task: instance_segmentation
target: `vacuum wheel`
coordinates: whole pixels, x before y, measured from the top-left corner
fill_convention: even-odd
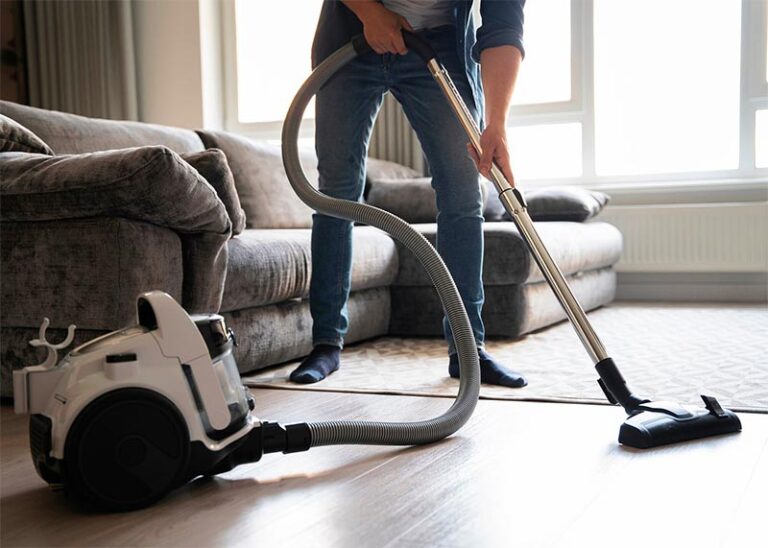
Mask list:
[[[64,464],[66,490],[78,497],[105,509],[121,511],[135,509],[150,505],[185,480],[190,448],[189,432],[177,408],[167,398],[149,390],[131,388],[113,391],[96,399],[82,411],[71,428],[65,445]]]

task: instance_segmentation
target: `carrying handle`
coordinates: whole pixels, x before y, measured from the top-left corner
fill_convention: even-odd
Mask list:
[[[432,47],[422,38],[415,33],[402,29],[403,39],[407,48],[413,51],[423,60],[425,64],[431,60],[436,58],[436,54]],[[367,42],[363,34],[359,34],[352,39],[352,43],[355,50],[358,55],[362,55],[373,51],[371,47]]]

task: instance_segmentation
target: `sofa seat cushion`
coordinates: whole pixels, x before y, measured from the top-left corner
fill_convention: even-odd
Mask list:
[[[222,311],[229,311],[281,302],[288,299],[301,298],[308,296],[311,271],[311,229],[248,229],[238,236],[230,240],[228,246],[229,256],[223,300]],[[395,243],[389,236],[375,228],[358,226],[353,229],[353,246],[352,291],[387,286],[395,280],[398,268],[398,255]]]
[[[223,313],[229,327],[233,329],[238,339],[238,346],[233,350],[240,373],[252,372],[270,366],[306,356],[312,350],[312,321],[308,299],[294,299],[274,304]],[[390,292],[388,286],[351,292],[347,305],[349,321],[349,330],[345,336],[345,345],[387,334],[390,321]]]
[[[120,121],[92,118],[61,112],[36,108],[0,100],[0,113],[4,114],[30,130],[46,143],[57,154],[75,154],[150,145],[163,145],[178,153],[197,152],[204,148],[198,136],[191,130],[130,121]]]
[[[619,260],[622,249],[622,237],[620,232],[610,224],[599,222],[582,223],[564,222],[538,222],[536,227],[546,247],[565,275],[614,265]],[[484,223],[485,245],[483,275],[484,285],[489,286],[515,285],[542,281],[544,278],[513,222]],[[400,266],[395,286],[425,286],[431,284],[426,273],[410,252],[400,254]],[[436,224],[414,225],[430,242],[435,243]]]

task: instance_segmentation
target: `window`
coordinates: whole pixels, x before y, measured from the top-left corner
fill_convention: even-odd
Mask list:
[[[739,154],[740,64],[740,6],[738,2],[718,0],[594,0],[594,80],[595,162],[597,175],[637,175],[641,174],[729,170],[738,168]]]
[[[311,70],[310,55],[311,43],[322,2],[301,2],[302,17],[294,17],[298,2],[256,2],[252,0],[235,0],[235,14],[237,49],[238,101],[238,119],[240,123],[279,122],[284,118],[294,94]],[[290,66],[293,70],[284,70]]]
[[[539,0],[527,3],[525,8],[526,58],[521,68],[521,76],[514,95],[513,104],[518,105],[569,101],[571,97],[571,23],[570,0],[551,0],[543,2]]]
[[[768,110],[760,110],[756,112],[755,127],[756,125],[755,154],[756,166],[759,168],[768,168]]]
[[[273,138],[279,137],[279,129],[296,92],[311,71],[311,46],[322,2],[305,0],[294,0],[282,2],[262,2],[251,0],[231,0],[225,3],[225,20],[231,19],[234,30],[234,67],[229,76],[227,86],[230,90],[227,103],[237,107],[226,113],[228,129]],[[314,118],[313,102],[306,109],[305,118]]]
[[[759,180],[768,176],[768,2],[762,0],[530,0],[525,7],[526,58],[522,66],[509,117],[509,140],[516,177],[524,184],[583,184],[593,186],[623,184]],[[268,139],[278,139],[281,123],[293,95],[310,71],[310,48],[322,1],[316,0],[293,0],[282,2],[257,2],[253,0],[225,0],[224,21],[233,32],[224,32],[230,42],[227,59],[227,128]],[[310,139],[312,128],[311,105],[301,134]],[[286,38],[286,21],[290,21],[290,39]]]
[[[541,0],[526,3],[526,59],[522,66],[509,119],[509,138],[517,179],[535,184],[568,183],[603,184],[697,180],[746,179],[763,176],[767,161],[768,63],[768,15],[765,2],[728,0]]]

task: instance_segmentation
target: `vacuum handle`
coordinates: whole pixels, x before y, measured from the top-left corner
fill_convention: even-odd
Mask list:
[[[408,50],[412,51],[418,55],[426,64],[437,57],[434,50],[427,41],[416,34],[412,32],[402,29],[403,40]],[[363,34],[359,34],[352,39],[352,43],[355,50],[358,55],[362,55],[373,51],[371,47],[367,42]]]
[[[408,49],[414,51],[425,63],[429,63],[431,60],[436,59],[436,53],[426,40],[414,33],[403,29],[402,33],[405,44]]]

